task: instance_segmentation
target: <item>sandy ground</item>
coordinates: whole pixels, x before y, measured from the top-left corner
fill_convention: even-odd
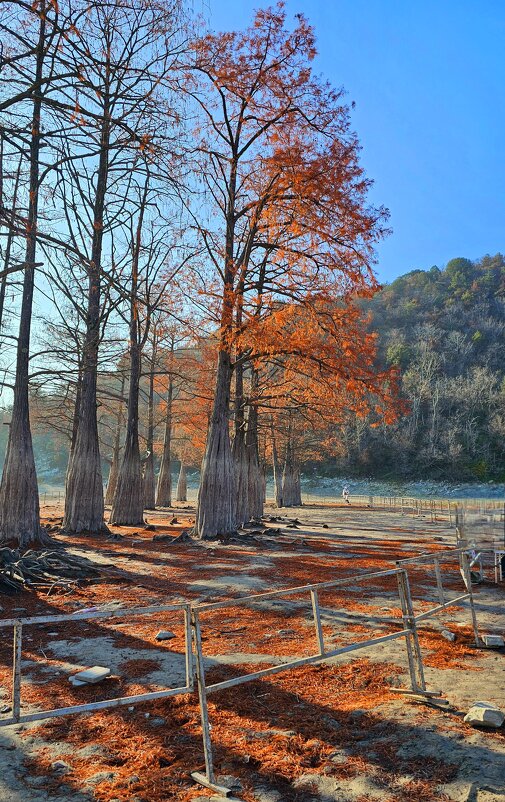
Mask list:
[[[484,699],[505,710],[504,653],[473,648],[467,602],[423,623],[420,636],[428,688],[442,691],[449,704],[444,707],[421,704],[389,689],[409,685],[404,640],[395,640],[329,660],[323,665],[295,669],[211,695],[209,708],[217,774],[237,779],[235,796],[248,802],[323,800],[339,802],[449,800],[456,802],[505,802],[505,731],[475,730],[462,721],[472,702]],[[2,617],[77,611],[92,606],[115,608],[186,601],[207,602],[353,576],[351,585],[319,594],[326,648],[334,648],[394,631],[400,612],[395,578],[360,580],[364,574],[394,567],[394,560],[455,545],[449,521],[402,516],[397,512],[334,505],[289,510],[289,517],[300,520],[295,529],[275,520],[267,534],[241,537],[227,544],[153,541],[153,534],[175,536],[191,524],[191,509],[168,511],[145,516],[155,529],[114,528],[123,539],[75,538],[66,546],[111,571],[103,582],[82,587],[69,594],[26,593],[0,598]],[[193,784],[188,773],[204,766],[197,699],[195,695],[0,729],[0,801],[147,802],[203,800],[213,795]],[[183,622],[180,614],[164,614],[25,628],[23,656],[23,713],[176,686],[184,682]],[[210,682],[314,653],[317,645],[308,595],[295,594],[284,599],[257,601],[249,607],[231,607],[202,616],[203,646]],[[488,581],[474,590],[480,632],[505,633],[504,589]],[[422,611],[436,604],[434,576],[423,568],[409,570],[415,609]],[[99,685],[72,689],[67,677],[79,669],[96,664],[110,667],[113,676]],[[10,705],[12,644],[8,633],[0,646],[0,708]],[[443,572],[448,598],[464,592],[457,565],[451,561]],[[43,510],[47,520],[57,527],[62,511],[56,507]],[[154,639],[159,629],[170,629],[176,637],[160,643]],[[443,628],[456,634],[454,643],[441,636]]]

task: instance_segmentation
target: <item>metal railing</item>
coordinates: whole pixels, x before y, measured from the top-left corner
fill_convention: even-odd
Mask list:
[[[469,601],[470,615],[476,646],[481,645],[476,616],[471,581],[470,560],[467,549],[460,548],[451,550],[422,554],[418,556],[395,561],[398,568],[405,568],[409,565],[433,564],[438,599],[439,603],[431,609],[415,614],[411,599],[409,614],[416,624],[431,617],[452,606],[456,606],[467,600]],[[467,592],[454,598],[447,599],[447,591],[443,584],[441,562],[457,558],[459,568]]]
[[[392,689],[429,698],[439,696],[441,692],[427,691],[422,656],[418,635],[418,624],[448,608],[468,600],[476,645],[481,645],[472,593],[469,556],[465,548],[429,553],[397,561],[395,568],[376,572],[251,595],[214,603],[161,605],[129,609],[103,610],[9,619],[0,621],[0,628],[13,627],[13,664],[12,717],[0,720],[0,727],[14,724],[115,707],[190,693],[194,688],[194,670],[197,679],[206,773],[195,772],[191,775],[196,782],[227,795],[229,790],[216,784],[214,771],[207,699],[208,694],[307,665],[320,663],[335,657],[401,638],[405,640],[411,689]],[[185,645],[185,686],[22,714],[21,706],[22,642],[23,627],[129,616],[133,618],[159,612],[183,612]],[[317,648],[315,653],[207,685],[202,644],[202,617],[213,611],[258,605],[265,601],[305,595],[310,602]],[[397,591],[401,609],[401,618],[373,617],[375,621],[399,626],[399,630],[334,648],[327,647],[323,630],[320,603],[321,592],[387,577],[396,578]],[[408,565],[433,564],[438,604],[416,614],[411,594]],[[446,589],[443,584],[442,564],[456,557],[467,591],[454,598],[448,598]]]
[[[438,694],[426,690],[422,660],[417,635],[415,618],[410,613],[409,601],[410,597],[407,572],[403,569],[398,568],[373,573],[248,596],[221,602],[196,605],[192,607],[192,622],[194,637],[196,671],[202,723],[205,764],[205,774],[193,771],[192,776],[195,781],[213,790],[226,794],[229,790],[216,784],[214,770],[207,698],[209,694],[303,666],[322,662],[334,657],[400,638],[405,638],[412,693],[431,697]],[[302,657],[250,673],[244,674],[208,685],[206,679],[202,641],[202,616],[213,611],[241,607],[294,595],[298,596],[308,594],[312,608],[314,628],[317,642],[317,653]],[[402,619],[382,619],[390,624],[396,623],[403,628],[398,631],[328,650],[325,646],[319,602],[319,592],[385,577],[396,577],[399,598],[402,610]]]
[[[119,609],[115,610],[100,610],[69,614],[40,616],[0,620],[0,628],[13,627],[13,671],[12,694],[12,717],[0,720],[0,727],[89,711],[93,711],[173,696],[192,692],[194,685],[194,677],[191,632],[191,609],[188,603],[181,604]],[[52,625],[65,622],[74,622],[93,619],[114,618],[128,616],[132,618],[156,613],[183,610],[185,639],[185,671],[186,681],[184,687],[173,688],[64,707],[27,713],[21,713],[22,641],[24,627],[50,623]]]

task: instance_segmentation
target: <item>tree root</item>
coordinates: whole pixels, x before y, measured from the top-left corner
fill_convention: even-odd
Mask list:
[[[48,539],[52,549],[39,551],[31,550],[21,553],[19,549],[0,548],[0,592],[7,593],[17,592],[25,588],[47,589],[48,594],[56,589],[68,591],[83,582],[96,580],[101,577],[103,570],[84,558],[70,555],[60,548],[56,550],[52,541]]]

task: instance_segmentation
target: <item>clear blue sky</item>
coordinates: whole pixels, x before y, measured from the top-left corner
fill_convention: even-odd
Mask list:
[[[345,87],[357,106],[352,119],[363,146],[362,162],[375,182],[372,199],[389,207],[394,232],[379,248],[378,276],[385,282],[409,270],[445,264],[453,256],[476,257],[505,250],[505,0],[287,0],[287,13],[303,12],[315,26],[318,44],[317,70],[325,74],[334,84]],[[203,0],[212,27],[220,31],[244,26],[251,18],[254,9],[271,4],[255,0]]]

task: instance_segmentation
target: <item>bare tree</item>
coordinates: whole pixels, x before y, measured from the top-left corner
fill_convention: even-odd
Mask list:
[[[42,105],[44,79],[48,80],[46,63],[49,51],[58,37],[57,29],[48,13],[52,4],[48,1],[31,8],[29,24],[38,26],[32,44],[34,61],[33,65],[33,83],[26,96],[32,107],[28,140],[29,164],[28,207],[26,221],[22,295],[20,314],[13,402],[7,449],[0,488],[0,541],[14,542],[22,547],[44,540],[40,522],[38,489],[29,416],[29,358],[37,242],[37,229],[40,186],[40,154],[42,135]],[[26,67],[29,71],[32,66],[28,61]]]
[[[96,409],[100,311],[100,296],[103,284],[102,257],[105,225],[111,230],[117,223],[118,208],[126,218],[132,168],[164,135],[171,119],[164,91],[175,53],[179,47],[179,0],[166,4],[151,1],[141,4],[117,0],[112,4],[92,6],[86,22],[85,44],[69,56],[79,62],[82,81],[76,100],[76,116],[87,123],[87,139],[95,140],[96,168],[90,181],[94,192],[90,225],[92,232],[89,261],[87,265],[88,295],[82,381],[77,436],[67,475],[64,526],[67,531],[99,531],[105,527],[103,520],[104,504]],[[117,503],[113,505],[112,519],[141,518],[140,501],[137,497],[134,514],[119,514]],[[108,209],[106,222],[106,201],[112,192],[117,202],[113,215]],[[138,439],[138,433],[130,431],[126,441],[123,463],[133,439]],[[120,473],[115,496],[124,492]],[[129,392],[132,398],[136,391],[134,375]]]

